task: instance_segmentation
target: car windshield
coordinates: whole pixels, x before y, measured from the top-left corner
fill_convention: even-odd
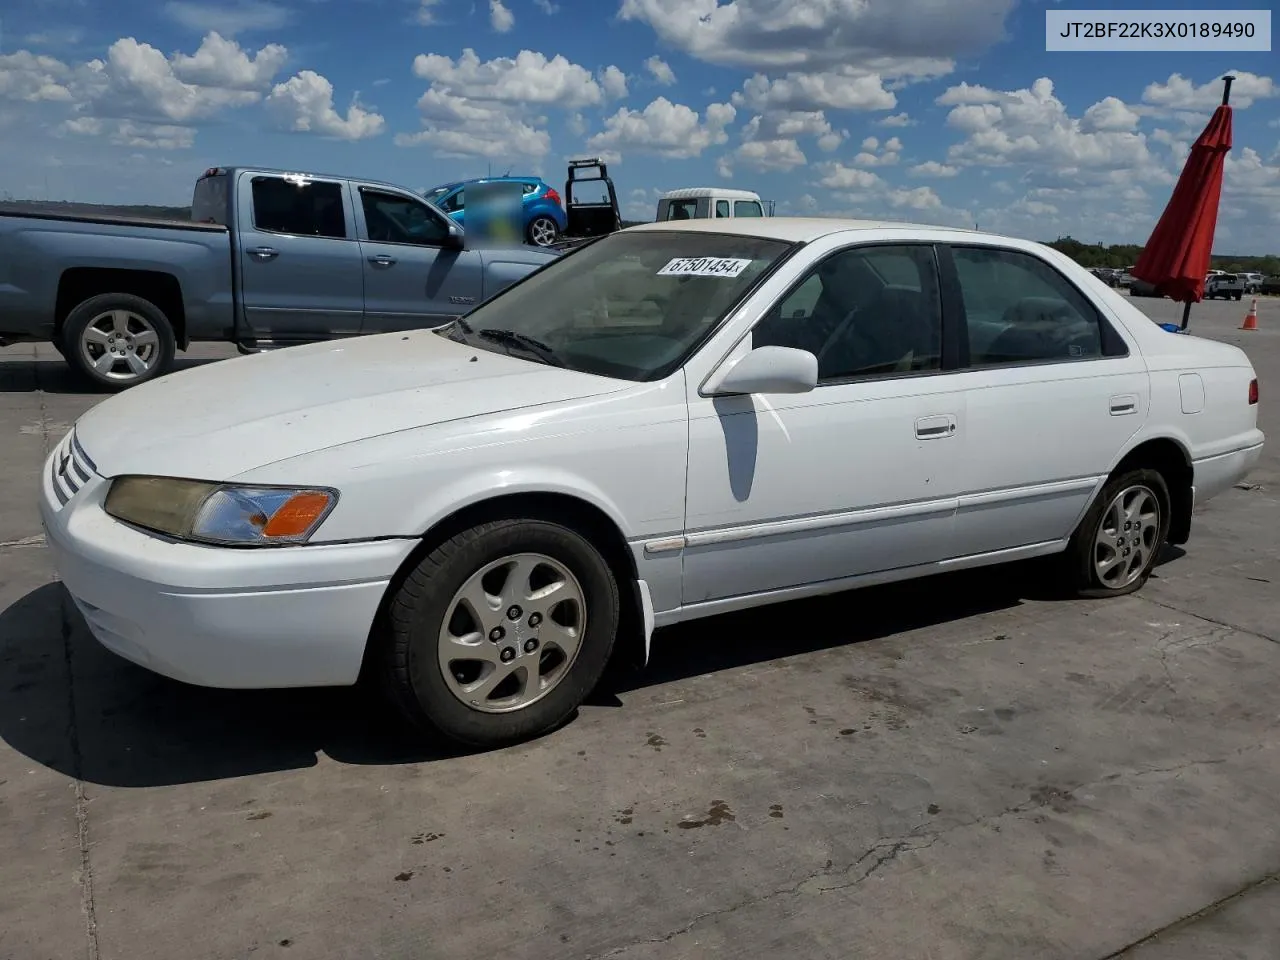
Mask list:
[[[679,367],[730,310],[741,301],[756,281],[794,246],[785,242],[754,237],[703,232],[639,231],[612,234],[549,264],[465,315],[465,323],[440,329],[442,335],[466,337],[469,343],[589,373],[636,381],[660,379]]]
[[[452,189],[451,184],[430,189],[424,192],[423,195],[427,200],[433,203],[438,203],[442,197]]]

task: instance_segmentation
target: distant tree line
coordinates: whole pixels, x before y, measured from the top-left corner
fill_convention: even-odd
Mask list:
[[[1098,244],[1086,244],[1068,236],[1049,242],[1048,245],[1064,253],[1086,268],[1097,267],[1123,268],[1134,265],[1143,251],[1143,246],[1128,244],[1105,246]],[[1269,276],[1280,275],[1280,256],[1272,254],[1264,256],[1214,255],[1211,259],[1212,267],[1230,272],[1254,272]]]

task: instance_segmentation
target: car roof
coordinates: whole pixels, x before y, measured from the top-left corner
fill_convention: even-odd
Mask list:
[[[705,187],[690,187],[670,190],[664,193],[660,198],[664,200],[679,199],[689,199],[714,197],[733,200],[760,200],[759,195],[753,191],[727,188]]]
[[[905,222],[811,217],[711,218],[651,222],[630,227],[628,231],[660,231],[667,230],[738,235],[791,242],[810,242],[833,233],[855,231],[894,231],[940,233],[952,233],[972,239],[985,237],[997,242],[1008,239],[996,235],[950,227]]]
[[[542,179],[537,176],[503,175],[468,179],[457,181],[432,187],[428,190],[450,189],[471,184],[494,182],[516,182],[543,183]]]

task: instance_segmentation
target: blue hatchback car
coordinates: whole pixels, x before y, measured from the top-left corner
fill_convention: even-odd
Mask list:
[[[525,241],[540,246],[547,246],[556,242],[567,228],[567,219],[559,193],[539,177],[508,176],[479,178],[437,186],[424,192],[426,198],[441,208],[460,224],[465,224],[465,190],[468,185],[487,183],[519,183],[522,189]]]

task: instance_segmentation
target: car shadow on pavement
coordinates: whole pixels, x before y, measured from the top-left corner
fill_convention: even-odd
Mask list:
[[[377,696],[363,688],[249,691],[214,690],[186,685],[155,675],[106,651],[93,638],[60,583],[48,583],[0,612],[0,741],[35,762],[90,783],[128,788],[209,781],[316,766],[320,755],[353,765],[387,765],[440,761],[464,755],[465,751],[430,745],[415,737]],[[597,707],[622,706],[620,695],[697,676],[897,635],[1017,606],[1027,599],[1049,598],[1032,564],[950,574],[713,617],[656,632],[646,669],[614,669],[586,704]]]
[[[29,393],[40,391],[48,393],[108,397],[110,393],[86,381],[73,371],[62,360],[5,355],[0,358],[0,394],[11,393]],[[190,369],[217,361],[211,358],[193,358],[179,357],[176,361],[172,372]]]

